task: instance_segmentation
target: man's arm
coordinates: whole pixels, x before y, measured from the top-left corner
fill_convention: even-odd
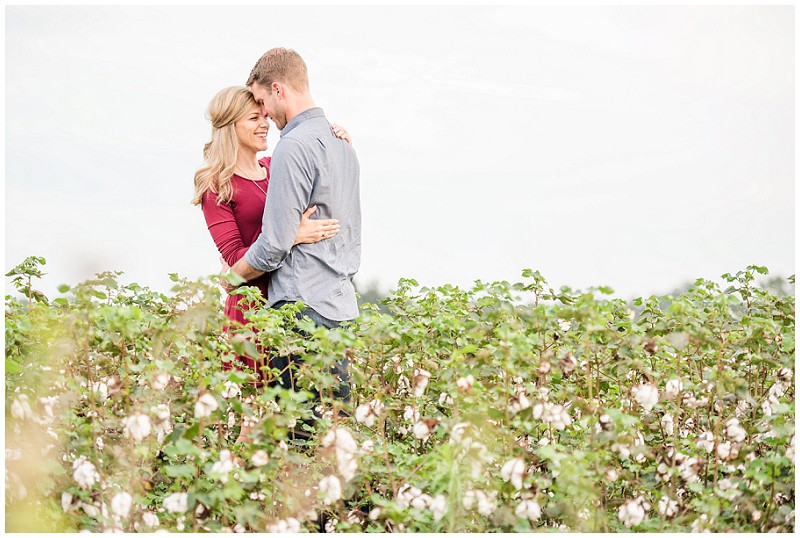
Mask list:
[[[271,161],[270,180],[266,204],[262,221],[262,231],[255,243],[251,245],[244,257],[231,267],[231,271],[248,281],[280,267],[293,246],[304,210],[309,206],[313,184],[311,163],[299,142],[293,139],[285,139],[276,148]]]
[[[230,268],[230,271],[240,276],[247,281],[252,280],[264,274],[267,271],[262,271],[255,268],[247,262],[245,257],[243,257]]]

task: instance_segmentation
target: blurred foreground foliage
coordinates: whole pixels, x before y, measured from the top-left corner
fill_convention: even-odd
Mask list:
[[[328,331],[296,319],[297,308],[267,309],[255,288],[248,288],[250,326],[225,331],[221,292],[214,279],[192,282],[173,275],[174,289],[167,295],[120,281],[118,272],[59,289],[63,296],[52,300],[32,289],[45,261],[32,256],[7,274],[18,293],[6,296],[6,531],[305,531],[514,532],[545,530],[606,532],[633,531],[794,532],[795,297],[777,295],[753,284],[767,269],[756,265],[723,277],[726,287],[701,279],[679,296],[639,298],[630,306],[606,288],[552,290],[537,271],[525,270],[522,283],[478,282],[470,291],[447,285],[432,289],[404,279],[381,306],[362,304],[362,316],[350,327]],[[256,388],[253,373],[222,367],[235,353],[257,355],[260,348],[305,359],[296,379],[307,390],[295,393],[273,386]],[[344,407],[329,395],[336,382],[328,368],[345,357],[350,361],[353,402]],[[235,443],[243,419],[253,426],[249,443]],[[288,431],[306,428],[309,442],[288,440]],[[308,397],[313,388],[322,395],[316,410]],[[320,417],[307,425],[313,411]]]

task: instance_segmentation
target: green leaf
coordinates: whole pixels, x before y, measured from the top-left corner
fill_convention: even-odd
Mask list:
[[[24,368],[20,365],[10,359],[6,358],[5,361],[5,370],[7,374],[18,374],[23,372]]]
[[[164,472],[169,476],[175,478],[194,478],[196,470],[194,465],[187,464],[180,464],[176,465],[169,465],[164,468]]]

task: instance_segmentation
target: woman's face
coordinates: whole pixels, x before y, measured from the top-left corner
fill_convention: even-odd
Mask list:
[[[267,149],[267,135],[269,127],[266,117],[262,112],[258,105],[254,105],[245,116],[244,116],[234,124],[236,134],[241,148],[249,149],[256,153]]]

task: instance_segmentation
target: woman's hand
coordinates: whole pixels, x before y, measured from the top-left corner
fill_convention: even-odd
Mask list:
[[[317,210],[317,206],[315,205],[307,209],[303,215],[294,244],[295,245],[303,243],[314,243],[335,236],[339,231],[339,222],[335,219],[311,219],[310,216]]]
[[[228,283],[224,278],[220,278],[219,281],[220,286],[228,293],[230,294],[235,287]],[[219,273],[222,274],[229,272],[230,267],[225,260],[221,255],[219,259],[222,265]]]
[[[348,132],[341,126],[337,124],[330,124],[334,135],[339,138],[345,140],[352,145],[352,142]]]

